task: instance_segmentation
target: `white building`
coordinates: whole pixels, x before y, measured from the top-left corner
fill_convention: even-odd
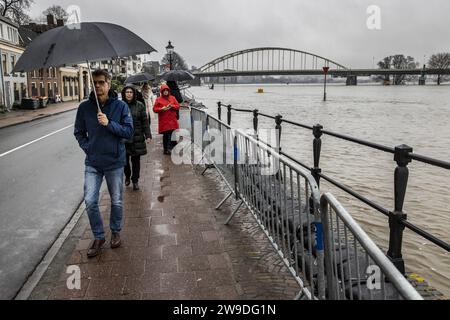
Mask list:
[[[0,16],[0,55],[1,59],[0,68],[0,104],[9,109],[16,103],[20,104],[22,97],[27,97],[27,78],[25,73],[12,73],[12,71],[19,58],[24,51],[24,47],[22,47],[18,30],[19,26],[3,16]]]
[[[129,57],[125,57],[119,58],[112,60],[106,60],[99,62],[95,62],[91,63],[91,69],[104,69],[106,70],[115,77],[121,77],[126,78],[137,73],[141,72],[142,68],[142,61],[140,57],[136,56]]]

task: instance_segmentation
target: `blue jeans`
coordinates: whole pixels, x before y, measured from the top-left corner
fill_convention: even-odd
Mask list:
[[[89,219],[92,231],[96,240],[100,240],[105,239],[105,236],[102,219],[99,208],[99,193],[104,177],[106,181],[111,200],[110,230],[114,233],[118,233],[121,231],[123,223],[123,182],[124,168],[121,168],[109,171],[100,171],[93,167],[86,166],[85,172],[84,196],[86,205],[86,209]]]

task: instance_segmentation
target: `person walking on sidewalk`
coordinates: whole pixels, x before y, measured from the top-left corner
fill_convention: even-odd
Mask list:
[[[148,116],[149,122],[150,126],[151,125],[151,121],[154,117],[154,112],[153,114],[152,108],[155,102],[155,97],[153,94],[153,92],[150,87],[148,83],[145,83],[142,87],[142,91],[143,97],[145,101],[145,104]]]
[[[147,115],[146,107],[140,102],[136,100],[136,90],[130,86],[126,86],[122,91],[122,100],[126,102],[130,109],[133,120],[134,134],[132,138],[126,142],[126,152],[125,185],[129,186],[132,181],[133,185],[133,190],[137,191],[140,189],[138,184],[140,176],[140,157],[147,154],[146,141],[149,143],[151,141],[152,137]],[[131,165],[130,162],[130,157],[131,159]]]
[[[121,244],[120,234],[123,223],[123,176],[126,163],[126,155],[124,141],[130,139],[133,135],[133,122],[128,105],[110,91],[111,77],[106,70],[97,70],[92,73],[94,85],[101,111],[99,112],[93,91],[88,100],[80,104],[76,117],[74,133],[81,149],[86,153],[85,168],[84,197],[91,228],[95,239],[90,247],[87,254],[89,258],[99,255],[105,242],[105,235],[102,218],[99,209],[99,193],[104,177],[107,184],[111,200],[110,228],[112,233],[110,246],[117,249]]]
[[[173,131],[179,129],[179,125],[176,114],[176,111],[179,110],[180,106],[175,97],[170,94],[170,88],[165,84],[160,87],[161,96],[157,98],[157,99],[153,108],[153,111],[158,114],[158,129],[160,134],[163,134],[163,146],[165,155],[170,155],[172,149],[174,145],[171,140]]]

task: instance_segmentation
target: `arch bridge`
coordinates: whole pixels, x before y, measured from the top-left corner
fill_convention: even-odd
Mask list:
[[[323,67],[329,67],[328,74],[333,76],[346,77],[348,85],[357,85],[357,76],[370,76],[377,75],[381,76],[404,75],[420,75],[422,80],[428,75],[450,75],[450,68],[444,69],[414,68],[416,69],[352,69],[325,57],[304,51],[279,47],[261,47],[237,51],[223,56],[213,60],[203,66],[194,73],[198,80],[202,78],[215,78],[224,77],[251,76],[290,75],[324,75]]]
[[[306,75],[323,74],[323,67],[329,67],[331,72],[340,71],[346,73],[348,68],[330,59],[304,51],[286,48],[276,47],[261,47],[259,48],[247,49],[231,53],[215,59],[201,67],[194,75],[200,77],[242,76],[271,75]]]

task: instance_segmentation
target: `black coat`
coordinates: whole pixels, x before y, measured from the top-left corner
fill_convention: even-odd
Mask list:
[[[145,105],[138,101],[135,101],[131,103],[130,102],[129,106],[133,120],[134,128],[134,134],[133,138],[127,141],[126,146],[126,151],[127,155],[136,156],[141,156],[147,154],[146,142],[145,140],[152,137],[151,133],[148,119]]]

